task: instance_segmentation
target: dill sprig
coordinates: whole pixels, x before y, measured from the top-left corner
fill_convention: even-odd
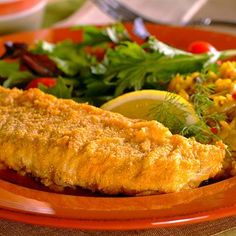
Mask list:
[[[198,142],[205,143],[212,143],[213,141],[220,140],[220,138],[212,132],[210,128],[203,120],[199,120],[197,123],[186,126],[181,130],[180,134],[186,137],[194,137]]]
[[[189,111],[187,106],[181,102],[176,94],[168,93],[164,100],[160,102],[154,104],[149,111],[148,117],[151,119],[154,119],[161,123],[170,129],[173,134],[180,134],[186,137],[194,137],[198,141],[202,143],[210,143],[216,140],[219,140],[219,137],[213,133],[212,134],[211,128],[207,125],[206,120],[206,116],[210,119],[219,119],[215,113],[214,116],[200,114],[199,120],[191,124],[187,123],[187,116],[191,115]],[[202,111],[203,108],[202,103],[198,102],[198,111]],[[203,95],[201,100],[202,102],[205,98]]]
[[[193,104],[194,107],[197,114],[200,118],[204,116],[205,112],[207,111],[209,107],[213,106],[214,103],[213,102],[208,96],[214,92],[214,84],[203,85],[201,82],[197,84],[195,86],[195,91],[193,95],[192,95],[190,99]]]
[[[200,119],[207,123],[214,121],[217,125],[221,120],[224,120],[225,119],[225,115],[222,113],[210,112],[210,109],[214,106],[214,102],[213,101],[210,97],[210,95],[214,93],[215,89],[215,85],[211,83],[209,84],[204,84],[203,82],[195,85],[195,90],[194,94],[190,97],[190,99],[193,104],[195,110]]]
[[[212,83],[206,84],[208,78],[207,74],[207,70],[204,70],[200,75],[197,85],[196,83],[194,89],[194,94],[190,98],[190,99],[199,118],[199,122],[188,127],[186,127],[182,130],[181,134],[188,137],[194,136],[199,142],[205,143],[209,143],[216,140],[221,139],[217,135],[212,132],[211,127],[220,128],[220,121],[225,120],[225,114],[221,113],[213,112],[210,111],[214,104],[214,103],[210,97],[210,95],[214,93],[215,89],[215,85]]]
[[[171,132],[175,134],[181,132],[184,128],[186,123],[186,119],[189,114],[185,105],[179,101],[179,96],[178,98],[175,94],[169,93],[168,93],[163,101],[159,102],[158,102],[152,106],[150,110],[148,115],[151,119],[155,119],[170,129]]]
[[[212,111],[214,107],[214,103],[210,96],[210,95],[215,93],[215,86],[211,83],[207,83],[208,81],[207,71],[205,69],[200,75],[194,87],[194,93],[189,97],[198,118],[194,118],[192,123],[187,120],[187,117],[192,115],[189,109],[179,98],[176,94],[168,93],[164,100],[153,105],[149,112],[148,116],[152,119],[155,119],[163,124],[170,129],[171,132],[175,134],[179,134],[183,135],[187,137],[194,137],[198,141],[202,143],[212,143],[220,139],[212,130],[212,128],[220,129],[220,121],[225,119],[225,115],[221,113],[213,112]]]

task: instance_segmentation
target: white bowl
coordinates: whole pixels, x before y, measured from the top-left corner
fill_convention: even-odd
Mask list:
[[[42,0],[37,3],[37,4],[30,8],[26,10],[19,12],[0,16],[0,34],[13,33],[11,32],[27,31],[39,29],[42,23],[44,12],[47,1],[48,0]],[[1,1],[0,3],[0,8],[1,6]]]

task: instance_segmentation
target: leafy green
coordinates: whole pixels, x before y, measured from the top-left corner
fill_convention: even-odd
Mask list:
[[[161,51],[149,52],[144,50],[141,46],[134,42],[124,42],[113,49],[108,50],[103,65],[107,70],[103,70],[104,74],[104,80],[116,83],[115,97],[126,91],[134,90],[138,90],[146,86],[151,81],[153,87],[158,89],[160,84],[167,84],[176,73],[189,73],[201,69],[203,65],[210,57],[206,54],[201,55],[177,54],[171,54],[171,56],[167,56]],[[101,74],[100,70],[93,70],[94,73]]]
[[[66,99],[72,98],[73,84],[73,82],[69,80],[64,79],[60,77],[59,77],[55,86],[50,88],[47,87],[42,84],[39,84],[38,87],[41,90],[46,93],[51,94],[59,98],[68,98]]]
[[[77,44],[69,40],[65,40],[65,41],[60,42],[55,45],[45,41],[39,41],[36,45],[32,50],[33,53],[40,54],[45,54],[49,56],[49,58],[55,62],[60,70],[64,72],[66,76],[74,76],[79,73],[83,73],[84,71],[89,70],[90,65],[91,65],[94,60],[94,58],[86,53],[85,51],[81,50],[77,47]]]
[[[32,50],[33,53],[38,54],[44,54],[48,55],[54,51],[56,45],[52,43],[42,40],[39,40],[34,46]],[[67,44],[67,40],[65,44],[65,42],[64,40],[63,43],[60,43],[64,45]]]
[[[172,47],[158,40],[154,37],[150,37],[147,43],[141,46],[134,42],[124,41],[128,36],[124,26],[120,24],[116,24],[105,28],[100,28],[92,26],[76,27],[73,29],[83,29],[84,33],[84,41],[79,44],[67,40],[56,44],[56,45],[41,41],[33,48],[34,53],[40,53],[47,54],[57,65],[60,70],[64,72],[65,76],[73,77],[78,76],[82,82],[80,89],[83,89],[82,96],[92,96],[92,94],[100,92],[99,96],[104,97],[115,97],[125,92],[134,90],[145,89],[165,89],[173,76],[178,73],[183,74],[201,70],[212,63],[222,55],[233,55],[233,50],[228,53],[224,52],[216,54],[212,54],[208,53],[199,55],[192,54]],[[97,62],[96,58],[87,54],[82,48],[86,46],[96,46],[106,42],[115,42],[117,45],[113,48],[108,47],[103,62]]]
[[[4,79],[3,86],[9,88],[13,87],[18,85],[25,84],[33,78],[33,76],[30,72],[26,71],[20,71],[20,68],[19,63],[15,62],[11,62],[11,63],[3,61],[0,61],[0,77],[2,77]]]
[[[77,30],[83,30],[83,40],[79,45],[78,43],[78,47],[91,46],[97,46],[102,44],[111,42],[116,43],[122,42],[123,41],[130,40],[130,37],[128,33],[123,24],[119,23],[117,23],[110,26],[103,28],[105,27],[98,27],[89,25],[85,26],[76,26],[72,27],[72,29]]]
[[[115,96],[122,94],[126,90],[138,90],[142,88],[145,82],[146,76],[155,66],[154,63],[159,57],[159,55],[149,54],[144,51],[138,44],[129,42],[127,42],[120,45],[113,50],[109,50],[106,56],[107,64],[106,66],[107,70],[104,77],[104,81],[114,82],[116,85]]]
[[[146,42],[143,46],[143,48],[150,49],[155,52],[157,52],[166,56],[172,57],[178,55],[192,55],[194,54],[175,48],[170,46],[160,41],[153,36],[150,36],[148,39],[147,44]]]

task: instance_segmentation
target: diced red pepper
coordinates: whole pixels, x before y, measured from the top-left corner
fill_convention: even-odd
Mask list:
[[[217,134],[218,132],[218,128],[217,127],[213,127],[212,126],[211,131],[213,134]]]
[[[235,91],[232,95],[232,97],[235,101],[236,99],[236,93]]]

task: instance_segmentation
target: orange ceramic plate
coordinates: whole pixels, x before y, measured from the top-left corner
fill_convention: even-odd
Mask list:
[[[11,220],[43,225],[71,228],[113,230],[138,229],[173,226],[205,221],[228,216],[236,215],[236,177],[213,184],[195,189],[183,191],[178,193],[137,197],[112,197],[92,194],[81,190],[58,193],[49,192],[46,188],[35,182],[31,179],[17,176],[13,171],[0,171],[0,217]],[[186,48],[189,43],[196,40],[202,40],[210,42],[219,50],[223,49],[236,48],[236,36],[210,32],[187,28],[169,27],[153,25],[147,25],[149,31],[163,41],[181,48]],[[32,44],[35,40],[42,39],[55,42],[66,39],[71,39],[77,41],[81,40],[81,32],[77,31],[71,31],[67,29],[51,29],[34,32],[24,33],[2,37],[0,40],[0,52],[3,48],[2,45],[6,40],[23,41]],[[131,32],[131,24],[126,26]]]

